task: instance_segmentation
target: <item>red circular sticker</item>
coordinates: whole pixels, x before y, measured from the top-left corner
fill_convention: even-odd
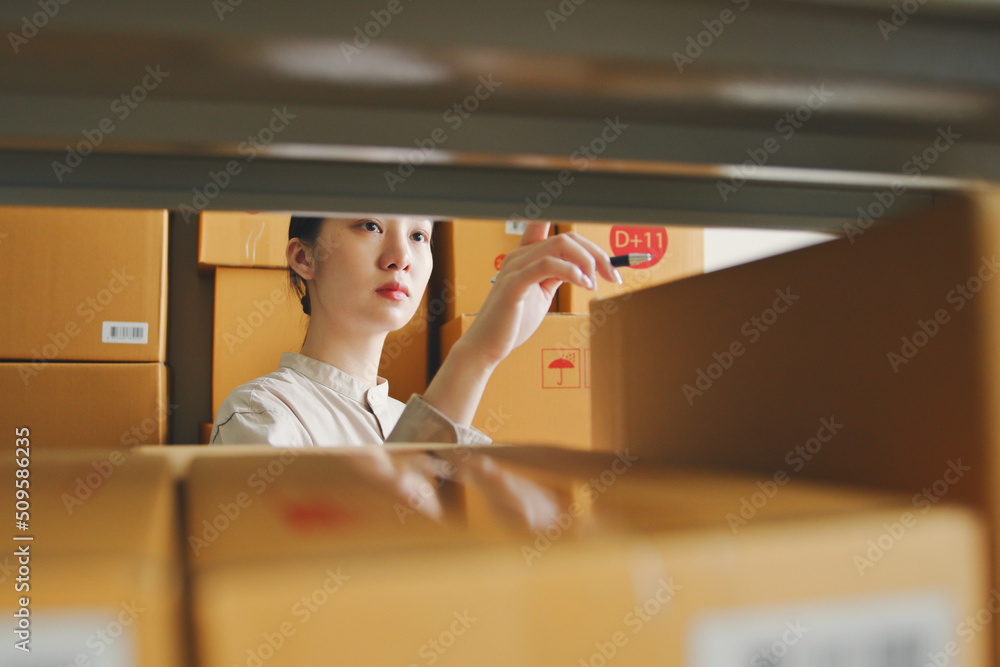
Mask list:
[[[496,257],[494,261],[494,265],[496,270],[500,270],[502,266],[504,259],[506,255],[505,254],[501,254]]]
[[[635,265],[632,269],[650,267],[659,262],[666,252],[668,243],[667,231],[664,227],[644,226],[621,226],[615,225],[610,229],[609,244],[612,256],[633,253],[648,253],[653,256],[652,260]]]

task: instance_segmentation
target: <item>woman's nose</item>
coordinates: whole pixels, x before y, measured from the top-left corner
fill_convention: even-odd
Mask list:
[[[400,234],[387,234],[385,244],[383,255],[383,264],[385,268],[403,269],[405,270],[409,269],[411,262],[411,258],[409,248],[406,242],[406,238],[402,238]]]

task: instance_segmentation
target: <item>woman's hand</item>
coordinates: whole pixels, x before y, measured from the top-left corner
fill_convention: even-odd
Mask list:
[[[611,264],[609,255],[594,242],[574,232],[568,232],[548,237],[550,222],[532,222],[527,224],[519,246],[507,255],[491,289],[473,323],[459,341],[467,350],[479,356],[489,366],[497,365],[534,333],[543,320],[560,285],[564,282],[571,282],[587,289],[596,289],[598,271],[605,279],[621,284],[620,274]]]

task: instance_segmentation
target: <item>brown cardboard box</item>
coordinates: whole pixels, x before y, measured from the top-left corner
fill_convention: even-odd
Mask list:
[[[212,428],[213,424],[212,422],[200,422],[199,437],[199,444],[206,445],[210,443],[211,435]]]
[[[205,212],[200,213],[198,266],[200,270],[211,271],[217,266],[272,268],[287,268],[286,250],[291,215],[245,212]]]
[[[1000,196],[995,191],[942,202],[937,209],[912,212],[890,223],[851,222],[849,237],[635,293],[604,326],[594,330],[594,439],[598,449],[627,445],[640,454],[684,465],[715,466],[752,471],[766,481],[779,474],[891,489],[910,495],[913,507],[923,511],[943,499],[973,504],[989,517],[995,540],[1000,524],[1000,422],[996,406],[1000,392],[1000,282],[995,261],[1000,252]],[[1000,564],[996,550],[993,572]]]
[[[34,435],[32,442],[42,450],[57,448],[114,448],[123,451],[140,444],[162,444],[169,441],[169,417],[178,406],[170,402],[169,367],[158,363],[51,363],[37,371],[30,363],[4,362],[0,364],[0,394],[5,397],[5,407],[0,413],[0,427],[8,432],[20,427],[29,427]],[[13,438],[1,445],[6,450],[13,449]]]
[[[630,268],[618,268],[624,282],[621,286],[598,275],[598,289],[594,291],[584,289],[572,283],[562,283],[557,294],[558,312],[589,314],[589,303],[594,297],[605,298],[704,273],[704,229],[697,227],[675,227],[652,225],[626,225],[583,223],[558,223],[557,233],[574,232],[596,243],[611,256],[628,254],[633,252],[653,254],[653,261]]]
[[[299,352],[305,337],[309,321],[289,284],[287,270],[219,267],[215,275],[215,311],[214,315],[212,416],[216,416],[221,404],[232,390],[244,383],[277,370],[283,352]]]
[[[590,448],[590,370],[589,317],[581,315],[549,313],[529,340],[514,350],[495,370],[485,390],[472,424],[499,444],[549,444],[586,449]],[[441,329],[441,358],[445,358],[453,345],[470,327],[476,316],[466,314],[446,324]]]
[[[164,362],[166,357],[167,275],[168,226],[166,210],[141,210],[29,207],[0,207],[0,331],[0,359],[30,361],[39,369],[50,361],[109,361]]]
[[[508,540],[485,540],[422,521],[418,514],[399,522],[392,495],[363,481],[339,457],[323,456],[280,464],[265,484],[261,459],[196,459],[188,482],[188,548],[198,660],[202,667],[263,662],[271,666],[317,664],[332,655],[349,664],[525,665],[596,664],[751,664],[782,652],[885,652],[894,660],[945,651],[957,630],[986,603],[983,529],[972,513],[959,507],[941,506],[915,523],[906,519],[906,501],[842,490],[817,495],[793,485],[783,489],[735,534],[723,516],[744,486],[715,497],[712,480],[705,478],[707,512],[683,493],[659,503],[662,521],[641,531],[623,528],[582,538],[554,531]],[[985,636],[974,633],[957,648],[966,667],[985,666]],[[882,554],[868,551],[905,520],[908,525]]]
[[[152,667],[179,667],[190,664],[184,614],[184,580],[179,539],[179,515],[174,487],[165,461],[131,456],[115,450],[99,449],[54,452],[38,445],[34,427],[27,436],[29,450],[0,460],[0,477],[9,490],[0,499],[0,508],[12,521],[15,516],[15,480],[27,480],[28,530],[15,532],[15,541],[5,551],[9,573],[0,603],[6,640],[0,650],[0,663],[7,665],[37,664],[58,665],[140,665]],[[24,618],[30,625],[30,657],[13,647],[16,637],[12,625]],[[23,604],[28,610],[27,617],[14,617]],[[26,459],[27,467],[17,466],[18,459]],[[10,447],[14,447],[15,434],[11,428]],[[19,548],[28,550],[27,556],[18,555]],[[14,472],[28,470],[28,478]],[[30,536],[31,540],[17,541],[17,537]]]
[[[213,396],[212,415],[216,416],[222,403],[231,391],[240,385],[278,369],[282,352],[300,352],[308,328],[309,316],[305,315],[289,284],[287,270],[233,268],[219,267],[216,272],[213,360]],[[427,385],[427,293],[410,322],[402,328],[387,335],[378,373],[389,381],[389,395],[405,403],[413,393],[423,393]]]
[[[508,221],[469,219],[439,222],[435,230],[433,247],[435,267],[431,285],[432,303],[437,306],[431,310],[431,316],[440,316],[440,322],[448,322],[463,314],[478,313],[492,286],[491,280],[501,268],[505,255],[520,245],[524,224]],[[551,312],[556,312],[554,300]]]

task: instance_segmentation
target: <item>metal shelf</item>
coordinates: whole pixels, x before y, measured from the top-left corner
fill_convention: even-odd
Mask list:
[[[113,206],[248,210],[369,211],[491,218],[532,217],[525,199],[538,204],[540,218],[836,230],[879,192],[896,186],[893,205],[899,211],[978,180],[1000,180],[1000,4],[990,2],[926,2],[892,32],[893,1],[795,2],[756,0],[711,4],[643,0],[581,4],[561,22],[558,2],[537,0],[476,5],[453,0],[397,4],[374,24],[380,3],[300,0],[279,3],[93,0],[85,5],[66,4],[32,34],[37,4],[0,6],[0,25],[9,42],[0,63],[0,203]],[[759,163],[734,192],[720,193],[753,154]],[[68,147],[91,148],[68,172]],[[416,167],[402,182],[386,182],[404,164]],[[366,26],[376,37],[344,50]],[[926,152],[935,159],[923,170],[912,159]],[[452,107],[465,101],[478,108],[463,115]],[[261,140],[250,161],[249,136]],[[418,161],[417,141],[429,148]],[[578,152],[592,144],[593,160]]]

